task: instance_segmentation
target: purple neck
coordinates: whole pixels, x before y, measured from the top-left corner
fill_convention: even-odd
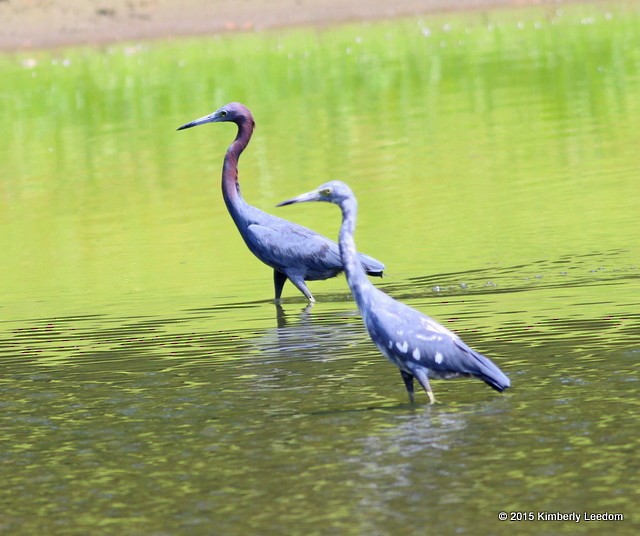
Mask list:
[[[234,220],[238,223],[236,218],[241,208],[245,203],[241,195],[238,179],[238,161],[241,154],[247,146],[251,138],[255,125],[252,118],[246,118],[242,117],[237,121],[238,131],[236,137],[227,150],[224,160],[222,174],[222,190],[225,203]]]

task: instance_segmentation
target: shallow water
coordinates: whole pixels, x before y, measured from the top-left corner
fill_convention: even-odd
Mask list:
[[[1,499],[0,532],[11,534],[370,534],[633,533],[638,521],[638,364],[640,348],[638,145],[640,141],[640,13],[631,4],[444,16],[308,30],[1,57],[0,113],[7,133],[0,149],[0,249],[3,253],[0,286]],[[474,380],[433,381],[439,404],[408,403],[399,374],[370,343],[342,278],[309,284],[319,303],[312,307],[288,284],[281,308],[273,305],[271,273],[245,249],[219,197],[219,172],[223,154],[235,131],[231,125],[210,125],[178,133],[175,128],[232,100],[244,101],[255,113],[258,129],[241,163],[242,194],[251,203],[335,237],[340,222],[337,209],[322,204],[270,208],[333,177],[348,181],[360,199],[358,246],[388,264],[388,277],[374,282],[390,294],[435,317],[497,363],[511,377],[513,388],[501,395]],[[622,522],[499,521],[500,512],[622,512]]]

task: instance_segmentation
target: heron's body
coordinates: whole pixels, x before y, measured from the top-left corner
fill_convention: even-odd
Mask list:
[[[250,251],[264,263],[274,269],[277,273],[284,274],[296,284],[306,280],[322,280],[336,276],[343,271],[338,245],[325,237],[307,228],[264,212],[242,201],[236,204],[231,214],[241,235]],[[375,261],[371,258],[370,266],[375,265]],[[235,216],[236,211],[240,212],[240,217]],[[304,249],[304,257],[300,254]]]
[[[366,327],[373,342],[388,359],[399,368],[411,400],[413,401],[413,380],[417,380],[433,403],[434,399],[429,383],[429,378],[451,378],[459,376],[473,376],[479,378],[498,391],[502,391],[510,386],[510,381],[494,363],[468,346],[456,335],[429,317],[389,296],[371,284],[357,259],[353,237],[357,210],[356,199],[347,185],[338,181],[332,181],[307,194],[302,195],[281,204],[309,201],[327,201],[340,205],[343,216],[339,239],[340,252],[349,286],[363,318]]]
[[[371,286],[371,298],[361,298],[360,303],[368,302],[370,306],[359,307],[363,314],[363,320],[372,339],[383,355],[399,368],[405,381],[412,383],[414,376],[423,387],[428,384],[428,378],[448,379],[463,376],[476,376],[500,392],[509,386],[509,380],[491,361],[468,346],[455,334],[442,326],[434,320],[414,309],[393,299],[383,292]],[[407,386],[408,391],[412,394],[412,387]]]
[[[236,123],[238,130],[237,135],[225,154],[222,175],[222,190],[224,201],[233,220],[250,251],[260,260],[274,270],[275,300],[280,299],[284,284],[288,278],[310,301],[315,301],[305,282],[311,280],[324,280],[338,275],[343,269],[339,248],[337,243],[307,228],[269,214],[248,204],[242,197],[238,180],[238,160],[251,138],[255,125],[252,115],[246,107],[238,103],[230,103],[212,114],[183,125],[179,130],[210,122],[219,122],[228,121]],[[366,272],[371,275],[382,276],[385,267],[382,263],[364,254],[357,254]]]

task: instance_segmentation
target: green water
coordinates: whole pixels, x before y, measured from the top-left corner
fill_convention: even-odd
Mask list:
[[[429,17],[340,27],[0,56],[0,117],[2,125],[0,188],[0,534],[492,534],[637,533],[639,486],[638,392],[640,345],[640,185],[640,10],[632,3]],[[309,285],[319,302],[310,310],[294,287],[286,285],[282,307],[274,306],[271,272],[246,250],[222,203],[218,180],[223,154],[236,131],[224,123],[176,133],[176,127],[236,99],[253,110],[258,128],[240,166],[243,194],[249,203],[336,237],[340,218],[336,208],[321,204],[273,208],[276,203],[336,177],[351,184],[360,201],[358,248],[386,262],[389,276],[375,284],[439,320],[492,359],[511,377],[513,388],[501,396],[475,380],[432,382],[439,405],[408,404],[400,376],[369,342],[342,277]],[[621,522],[498,521],[500,512],[622,512]]]

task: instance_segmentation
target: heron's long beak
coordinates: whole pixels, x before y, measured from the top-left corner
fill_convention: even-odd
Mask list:
[[[192,121],[181,126],[177,129],[178,131],[211,122],[217,122],[218,120],[217,112],[208,115]]]
[[[298,196],[285,201],[281,202],[276,205],[278,207],[298,203],[302,202],[319,201],[320,197],[316,190],[309,192],[305,193]]]

